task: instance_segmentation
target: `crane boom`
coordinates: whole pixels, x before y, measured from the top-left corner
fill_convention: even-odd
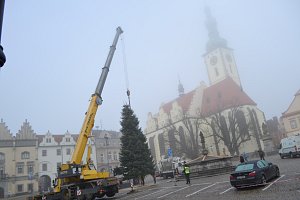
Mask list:
[[[99,105],[101,105],[102,101],[101,95],[107,76],[116,47],[119,37],[123,32],[120,26],[115,30],[117,31],[115,36],[113,42],[112,46],[110,46],[110,50],[108,55],[99,80],[94,94],[92,94],[91,100],[87,111],[85,117],[79,136],[77,140],[76,146],[72,156],[71,163],[76,164],[80,164],[82,160],[82,159],[88,139],[91,133],[91,131],[94,125],[94,122],[97,110]]]

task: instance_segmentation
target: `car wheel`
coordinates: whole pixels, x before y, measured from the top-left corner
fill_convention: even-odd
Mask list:
[[[242,188],[235,186],[236,190],[240,190]]]
[[[265,175],[262,175],[261,180],[261,184],[265,185],[267,181],[266,182],[266,178]]]
[[[281,159],[284,159],[284,156],[281,154],[279,154]]]
[[[112,197],[115,196],[115,192],[110,192],[106,193],[107,198],[108,197]]]
[[[276,177],[280,177],[280,172],[278,168],[276,168]]]

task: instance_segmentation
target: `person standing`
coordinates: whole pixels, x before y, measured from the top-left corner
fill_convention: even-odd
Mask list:
[[[243,155],[240,155],[239,160],[240,158],[240,163],[244,163],[245,161]]]
[[[263,150],[259,149],[258,151],[260,159],[263,160],[265,160],[264,155],[265,157],[265,154]]]
[[[186,180],[186,184],[190,184],[190,169],[188,165],[186,163],[184,166],[183,174],[184,173]]]
[[[242,156],[243,156],[245,162],[248,162],[248,156],[246,152],[243,152]]]

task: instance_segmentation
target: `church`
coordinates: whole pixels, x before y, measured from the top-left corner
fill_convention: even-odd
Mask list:
[[[160,106],[158,113],[154,114],[149,112],[144,132],[147,138],[152,155],[156,162],[166,157],[175,156],[181,157],[186,160],[192,160],[204,154],[208,154],[214,156],[232,156],[239,155],[245,152],[250,154],[264,148],[262,140],[262,126],[265,121],[264,113],[258,108],[256,103],[249,97],[243,89],[234,56],[233,49],[229,48],[225,39],[221,37],[218,31],[216,21],[208,8],[205,9],[206,19],[206,26],[209,38],[206,47],[206,52],[203,56],[204,61],[208,74],[209,83],[207,86],[203,81],[193,90],[185,93],[183,85],[179,82],[178,91],[180,96]]]

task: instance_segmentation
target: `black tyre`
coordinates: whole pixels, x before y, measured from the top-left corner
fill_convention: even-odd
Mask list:
[[[276,177],[280,177],[280,173],[279,168],[276,168]]]
[[[106,193],[107,198],[108,197],[112,197],[115,196],[115,192],[110,192]]]
[[[265,175],[262,175],[261,180],[261,184],[264,185],[268,182],[267,181]]]
[[[281,159],[284,159],[284,156],[281,154],[279,154]]]
[[[70,199],[70,195],[68,189],[64,189],[62,192],[62,199],[65,200],[69,200]]]
[[[97,198],[103,198],[105,195],[105,193],[101,194],[99,194],[98,193]]]

